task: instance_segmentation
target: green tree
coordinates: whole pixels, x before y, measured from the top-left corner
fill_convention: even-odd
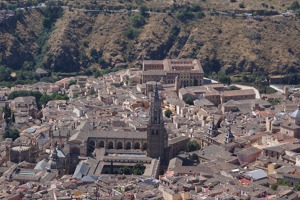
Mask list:
[[[275,105],[280,103],[280,99],[278,98],[269,98],[268,101],[270,104]]]
[[[300,191],[300,183],[298,183],[294,185],[294,188],[298,191]]]
[[[236,86],[232,85],[233,86],[229,86],[228,89],[229,90],[240,90],[240,88]]]
[[[0,77],[0,81],[9,81],[11,79],[11,75],[12,71],[10,68],[4,66],[0,66],[0,72],[1,70]]]
[[[197,154],[195,153],[191,154],[193,155],[189,155],[189,158],[194,161],[199,162],[199,158]]]
[[[123,167],[121,167],[120,170],[120,174],[124,174],[127,175],[132,174],[132,173],[129,167],[125,166]]]
[[[141,27],[146,23],[145,19],[143,15],[133,14],[135,15],[133,15],[130,17],[132,25],[136,28],[140,28]]]
[[[77,80],[73,79],[69,81],[69,86],[74,85],[77,83]]]
[[[167,111],[166,109],[164,113],[167,118],[171,118],[170,117],[172,113],[173,112],[169,109],[167,109]]]
[[[291,10],[295,10],[300,9],[300,5],[298,1],[294,1],[289,8]]]
[[[11,129],[7,130],[6,130],[3,135],[4,140],[5,139],[8,138],[12,138],[13,140],[13,141],[19,137],[20,137],[19,131],[16,129],[9,130]]]
[[[225,75],[219,75],[217,78],[218,81],[224,84],[228,84],[229,85],[231,81],[229,76]]]
[[[145,16],[148,14],[146,13],[148,10],[147,6],[143,5],[142,4],[139,8],[139,12],[141,16]]]
[[[130,4],[126,4],[125,7],[126,10],[131,11],[132,9],[132,5]]]
[[[187,97],[182,100],[185,102],[185,103],[190,105],[194,105],[193,100],[191,98]]]
[[[15,123],[15,116],[14,112],[12,112],[11,121],[11,122]]]
[[[195,140],[191,140],[193,141],[189,141],[187,145],[187,148],[189,152],[190,152],[194,151],[199,150],[200,146],[198,142]]]
[[[277,189],[279,185],[276,183],[274,184],[272,184],[271,187],[272,190],[277,190]]]
[[[11,116],[11,111],[10,107],[6,105],[7,106],[3,107],[4,117],[4,119],[10,118]]]
[[[244,3],[240,3],[239,6],[241,8],[245,8],[245,4]]]
[[[124,31],[124,35],[129,39],[133,40],[133,39],[137,38],[140,32],[138,29],[131,27],[127,27]]]
[[[183,21],[194,18],[194,14],[187,8],[181,8],[177,10],[175,14],[176,18],[177,18],[182,21]]]
[[[143,164],[139,163],[135,164],[135,165],[133,169],[133,174],[136,175],[142,175],[144,171],[145,168]]]
[[[46,106],[47,103],[52,100],[52,97],[46,94],[44,95],[40,98],[39,103],[41,105]]]

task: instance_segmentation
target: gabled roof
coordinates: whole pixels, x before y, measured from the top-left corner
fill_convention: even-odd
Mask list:
[[[259,170],[255,170],[247,172],[246,174],[255,180],[257,180],[262,179],[267,177],[267,173],[263,170],[261,169],[257,169]]]
[[[42,159],[44,160],[39,161],[34,168],[35,169],[42,170],[46,169],[47,163],[48,161],[46,159]]]
[[[77,166],[73,175],[72,178],[81,179],[82,177],[87,175],[90,169],[89,165],[84,162],[80,162]]]
[[[300,118],[300,104],[297,109],[291,114],[290,113],[290,117],[295,118]]]

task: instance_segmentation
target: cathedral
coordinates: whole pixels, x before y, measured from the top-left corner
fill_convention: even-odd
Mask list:
[[[168,143],[168,137],[167,132],[164,125],[163,115],[161,105],[161,101],[159,97],[157,84],[156,84],[154,92],[154,96],[151,102],[150,109],[148,125],[147,130],[147,141],[148,147],[147,152],[147,156],[154,158],[160,159],[161,164],[163,165],[168,164],[169,157],[168,152],[169,152]]]
[[[44,166],[52,170],[57,170],[59,174],[71,173],[75,173],[77,164],[88,158],[84,162],[89,166],[95,165],[97,170],[91,174],[95,175],[118,172],[120,166],[127,166],[132,167],[137,163],[142,163],[146,167],[145,174],[155,177],[168,165],[170,159],[178,154],[179,151],[185,151],[187,139],[175,141],[169,140],[163,117],[163,113],[161,105],[162,101],[159,96],[158,87],[156,83],[152,96],[147,127],[147,131],[142,132],[126,131],[112,131],[98,130],[93,127],[78,130],[73,134],[64,142],[53,149],[49,158],[40,161],[36,167],[40,168]],[[93,163],[90,162],[94,159]]]

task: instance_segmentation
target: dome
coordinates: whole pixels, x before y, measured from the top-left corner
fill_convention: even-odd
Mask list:
[[[290,115],[291,118],[296,118],[300,119],[300,105],[298,105],[298,108],[291,114]]]
[[[59,167],[58,162],[54,160],[49,160],[47,164],[47,168],[50,169],[58,169]]]
[[[47,163],[47,168],[50,169],[60,169],[61,167],[62,166],[57,154],[57,148],[56,149],[55,147],[53,151],[49,157],[49,161]]]

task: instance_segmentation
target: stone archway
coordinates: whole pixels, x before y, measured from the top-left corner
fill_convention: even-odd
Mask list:
[[[143,150],[147,150],[147,143],[144,143],[142,149]]]
[[[113,149],[114,147],[114,143],[111,141],[110,141],[107,146],[108,149]]]
[[[117,142],[116,148],[119,149],[123,149],[123,143],[121,142]]]
[[[127,142],[125,148],[127,150],[131,149],[132,147],[131,146],[131,142]]]
[[[88,147],[88,153],[92,153],[95,149],[95,141],[91,140],[90,142],[89,140]]]
[[[134,149],[140,149],[140,143],[138,142],[137,141],[134,145]]]
[[[71,157],[76,157],[80,155],[80,148],[76,147],[71,147],[70,149],[70,153]]]
[[[100,141],[98,147],[100,148],[104,148],[105,146],[105,142],[104,141]]]

